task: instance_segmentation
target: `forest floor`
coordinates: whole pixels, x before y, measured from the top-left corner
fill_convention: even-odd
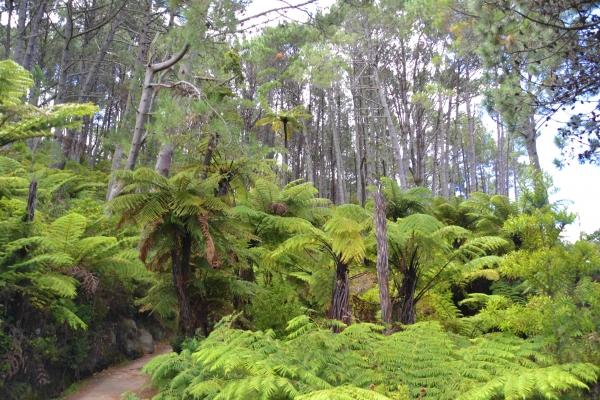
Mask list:
[[[122,393],[129,391],[133,392],[141,399],[148,399],[156,394],[155,389],[149,386],[150,380],[148,375],[140,373],[141,369],[153,358],[159,355],[171,352],[172,348],[167,345],[157,345],[155,353],[116,367],[109,368],[93,376],[87,380],[88,382],[75,393],[67,397],[65,400],[120,400]]]

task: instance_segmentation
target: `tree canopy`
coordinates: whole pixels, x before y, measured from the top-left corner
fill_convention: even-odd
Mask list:
[[[58,396],[73,383],[111,365],[153,351],[153,341],[170,341],[174,352],[157,357],[146,366],[159,399],[596,399],[600,394],[600,233],[582,233],[578,241],[567,240],[564,230],[577,219],[564,204],[551,202],[552,183],[539,160],[537,139],[545,124],[572,111],[555,135],[565,165],[571,158],[594,163],[598,161],[598,1],[476,0],[338,1],[326,9],[315,8],[317,1],[287,2],[256,13],[247,0],[137,1],[8,0],[0,6],[0,312],[0,399],[42,399]]]

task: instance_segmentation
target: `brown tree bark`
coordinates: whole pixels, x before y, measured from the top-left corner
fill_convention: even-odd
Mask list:
[[[189,283],[189,272],[191,252],[192,242],[192,235],[187,231],[171,251],[172,271],[172,277],[175,291],[178,299],[180,320],[183,326],[186,337],[193,337],[195,332],[194,319],[191,306],[191,298],[188,287]]]
[[[375,209],[375,223],[377,246],[377,274],[379,289],[379,294],[382,320],[387,324],[391,324],[392,320],[392,315],[391,302],[389,292],[389,268],[388,253],[387,230],[386,207],[385,200],[380,190],[374,193]]]
[[[26,222],[33,222],[35,214],[35,210],[36,206],[38,189],[38,182],[36,179],[32,179],[30,183],[28,195],[27,206]]]
[[[351,324],[351,310],[349,298],[350,296],[350,291],[348,271],[348,265],[336,259],[336,280],[333,288],[331,304],[329,315],[330,319],[335,319],[341,321],[347,325]]]

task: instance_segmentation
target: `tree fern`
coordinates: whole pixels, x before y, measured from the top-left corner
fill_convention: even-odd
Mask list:
[[[37,137],[50,136],[53,127],[75,128],[80,125],[80,117],[91,115],[99,109],[91,104],[78,104],[66,103],[41,109],[28,104],[21,104],[21,99],[26,93],[28,88],[34,84],[29,72],[22,67],[10,60],[0,61],[0,115],[2,122],[0,126],[0,147],[19,140]]]
[[[227,399],[261,398],[266,399],[402,399],[426,396],[432,399],[467,399],[490,400],[500,396],[508,398],[529,398],[538,395],[556,399],[561,393],[587,388],[585,382],[594,382],[598,375],[599,369],[589,364],[555,365],[541,353],[541,344],[505,335],[495,335],[470,341],[463,337],[443,332],[438,323],[418,323],[389,336],[379,333],[383,327],[367,324],[354,324],[337,335],[304,315],[289,322],[290,337],[286,340],[276,339],[271,331],[253,332],[230,329],[233,319],[225,318],[212,334],[193,349],[156,358],[145,367],[159,388],[158,399],[182,398]]]

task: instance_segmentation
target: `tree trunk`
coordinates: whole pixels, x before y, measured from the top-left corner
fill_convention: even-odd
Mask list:
[[[12,0],[7,0],[8,6],[8,12],[6,28],[6,40],[4,44],[5,50],[4,60],[5,59],[10,59],[11,53],[10,55],[11,45],[11,34],[12,20],[12,16],[14,8],[14,1]]]
[[[337,144],[340,149],[336,151],[336,159],[337,171],[339,183],[339,188],[338,186],[339,194],[340,204],[345,204],[349,202],[348,196],[348,192],[346,182],[346,164],[343,159],[343,154],[341,150],[342,142],[341,144],[342,132],[342,128],[341,123],[342,119],[341,110],[341,96],[339,93],[339,89],[338,87],[337,102],[337,126],[335,131],[337,136]],[[339,162],[337,161],[339,155]]]
[[[501,122],[499,114],[497,117],[497,144],[496,177],[496,193],[498,194],[508,196],[508,186],[506,183],[505,165],[504,158],[504,130]]]
[[[27,46],[25,56],[23,63],[23,67],[30,72],[33,66],[34,55],[36,47],[38,34],[42,19],[45,13],[45,10],[48,0],[40,0],[36,11],[35,18],[31,22],[31,28],[29,33],[29,37],[27,41]]]
[[[385,200],[380,190],[374,193],[375,209],[375,223],[377,246],[377,274],[379,289],[379,294],[381,310],[381,317],[384,322],[388,324],[392,323],[391,304],[389,293],[389,275],[387,231],[386,208]]]
[[[23,51],[25,44],[26,39],[25,38],[26,21],[27,11],[27,0],[19,0],[18,12],[17,29],[17,41],[12,60],[19,64],[22,64]]]
[[[203,170],[200,176],[203,180],[207,178],[213,153],[217,146],[218,142],[218,134],[211,134],[207,147],[207,149],[204,155],[202,166],[203,166]]]
[[[155,171],[159,173],[165,177],[168,178],[174,152],[174,145],[171,143],[164,143],[161,147],[155,168]]]
[[[288,132],[287,121],[283,121],[283,128],[284,144],[284,148],[285,150],[282,155],[283,162],[282,169],[282,186],[286,186],[288,182],[288,171],[287,173],[288,167]]]
[[[117,144],[114,151],[112,160],[111,169],[111,174],[120,169],[120,165],[122,160],[123,154],[123,147],[119,144]],[[113,198],[112,193],[115,182],[114,178],[111,177],[108,185],[106,199],[107,202]]]
[[[27,205],[27,209],[26,222],[33,222],[35,214],[35,210],[36,206],[38,189],[38,182],[36,179],[32,179],[30,183],[28,195]]]
[[[332,195],[336,192],[336,204],[343,204],[347,203],[345,195],[344,186],[341,181],[344,179],[344,165],[342,155],[341,146],[340,133],[335,124],[334,101],[333,88],[331,88],[328,95],[329,99],[329,116],[332,135],[332,141],[335,163],[335,170],[333,167],[334,160],[332,158],[332,184],[335,180],[334,170],[336,172],[337,178],[337,184],[332,189]]]
[[[155,64],[150,64],[146,67],[146,71],[143,86],[142,93],[137,111],[133,137],[129,154],[126,162],[125,169],[134,170],[141,147],[145,120],[149,111],[153,88],[153,82],[155,74],[168,68],[176,64],[187,52],[190,44],[186,44],[180,52],[174,55],[169,59],[163,62]]]
[[[472,113],[471,106],[470,81],[470,73],[469,62],[467,62],[466,69],[466,89],[465,93],[466,109],[468,125],[469,147],[469,174],[470,184],[468,188],[469,195],[470,194],[479,190],[477,179],[477,168],[476,155],[475,142],[474,121],[474,117]]]
[[[61,56],[59,76],[56,98],[56,104],[61,104],[65,102],[67,87],[67,82],[70,58],[70,45],[73,35],[73,26],[72,11],[73,0],[69,0],[66,5],[66,16],[63,40],[63,46]]]
[[[307,179],[308,182],[314,182],[314,170],[311,151],[312,151],[311,140],[308,133],[308,129],[304,128],[302,131],[305,144],[304,149],[305,166]]]
[[[191,306],[191,299],[188,286],[189,274],[189,265],[191,253],[192,239],[191,234],[186,232],[181,239],[180,244],[171,250],[172,271],[172,275],[174,287],[178,299],[180,320],[183,326],[186,337],[193,337],[194,333],[194,321]]]
[[[527,116],[524,125],[523,123],[522,135],[525,139],[527,151],[533,171],[537,173],[541,173],[541,168],[538,155],[536,142],[537,138],[537,133],[535,127],[535,120],[533,115]]]
[[[59,67],[59,77],[57,86],[55,104],[61,104],[65,103],[67,88],[67,82],[70,58],[70,45],[73,35],[73,29],[72,8],[73,0],[69,0],[66,5],[66,16],[63,40],[63,45]],[[75,136],[75,129],[68,129],[65,136],[62,136],[60,140],[61,146],[61,153],[58,157],[57,162],[50,165],[50,168],[63,169],[65,168],[67,159],[62,155],[69,152]]]
[[[393,147],[398,176],[400,180],[400,185],[403,189],[407,188],[406,176],[403,163],[399,139],[389,108],[385,91],[381,84],[377,67],[373,67],[373,74],[379,97],[387,123],[390,134]]]
[[[399,317],[399,322],[406,325],[410,325],[415,323],[415,314],[414,310],[415,300],[416,282],[417,280],[415,268],[409,267],[403,275],[402,285],[400,289],[400,295],[402,299],[402,306]]]
[[[351,324],[351,311],[349,298],[350,292],[348,270],[348,265],[338,260],[336,262],[336,281],[333,288],[331,306],[329,315],[330,319],[335,319],[341,321],[347,325]]]
[[[352,94],[354,109],[355,137],[356,150],[355,154],[356,164],[356,184],[357,200],[360,205],[364,206],[365,202],[364,182],[363,169],[364,152],[363,145],[364,140],[361,130],[360,105],[358,96],[355,89]]]

